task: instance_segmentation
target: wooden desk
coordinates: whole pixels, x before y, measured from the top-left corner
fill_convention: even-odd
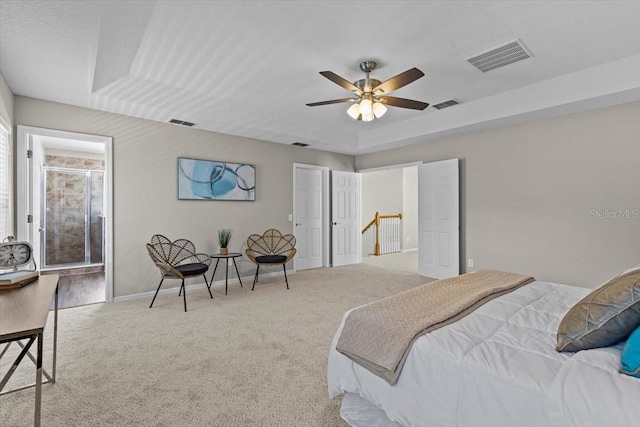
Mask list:
[[[58,275],[42,275],[38,280],[21,288],[0,291],[0,344],[18,341],[23,349],[11,367],[0,382],[0,392],[2,391],[13,373],[26,354],[36,363],[36,371],[35,394],[34,426],[40,426],[41,398],[42,383],[43,335],[52,298],[55,293],[54,329],[53,346],[53,360],[52,377],[45,373],[50,382],[55,383],[55,378],[57,343],[58,297]],[[37,356],[35,360],[29,352],[30,347],[37,338]],[[25,346],[18,340],[29,339]]]

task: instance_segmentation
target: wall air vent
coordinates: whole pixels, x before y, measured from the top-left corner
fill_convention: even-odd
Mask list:
[[[295,142],[290,145],[292,145],[302,147],[306,147],[310,145],[308,144],[299,142]]]
[[[519,61],[529,58],[533,56],[525,47],[520,40],[516,40],[503,45],[480,54],[466,59],[471,64],[482,72],[486,72]]]
[[[195,125],[195,123],[179,120],[175,119],[171,119],[170,121],[169,119],[169,123],[177,124],[185,126],[191,127]]]
[[[433,108],[440,109],[438,110],[442,109],[456,105],[460,104],[461,102],[457,100],[453,99],[446,101],[433,105]]]

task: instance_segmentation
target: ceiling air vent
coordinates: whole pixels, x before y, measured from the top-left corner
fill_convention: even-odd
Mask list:
[[[453,99],[446,101],[433,105],[433,108],[440,109],[438,110],[442,109],[456,105],[460,104],[461,102],[457,100]]]
[[[177,124],[185,126],[191,127],[195,125],[195,123],[179,120],[175,119],[171,119],[170,121],[169,119],[169,123]]]
[[[470,63],[482,72],[486,72],[509,64],[529,58],[533,56],[525,47],[520,40],[516,40],[503,45],[480,54],[466,59]]]
[[[295,142],[290,145],[292,145],[302,147],[306,147],[310,145],[308,144],[299,142]]]

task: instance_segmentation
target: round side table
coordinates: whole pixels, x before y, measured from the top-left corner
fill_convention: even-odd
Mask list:
[[[229,253],[225,255],[219,253],[217,254],[212,254],[209,256],[213,259],[216,259],[216,263],[213,274],[210,281],[209,288],[211,287],[219,263],[221,259],[225,260],[226,267],[225,280],[225,295],[227,295],[228,283],[228,270],[229,264],[228,259],[232,259],[237,275],[241,288],[243,286],[237,265],[235,259],[240,257],[243,255],[240,253]]]

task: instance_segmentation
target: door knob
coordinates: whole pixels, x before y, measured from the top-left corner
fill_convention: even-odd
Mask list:
[[[298,226],[303,225],[301,223],[297,223],[294,225]]]

